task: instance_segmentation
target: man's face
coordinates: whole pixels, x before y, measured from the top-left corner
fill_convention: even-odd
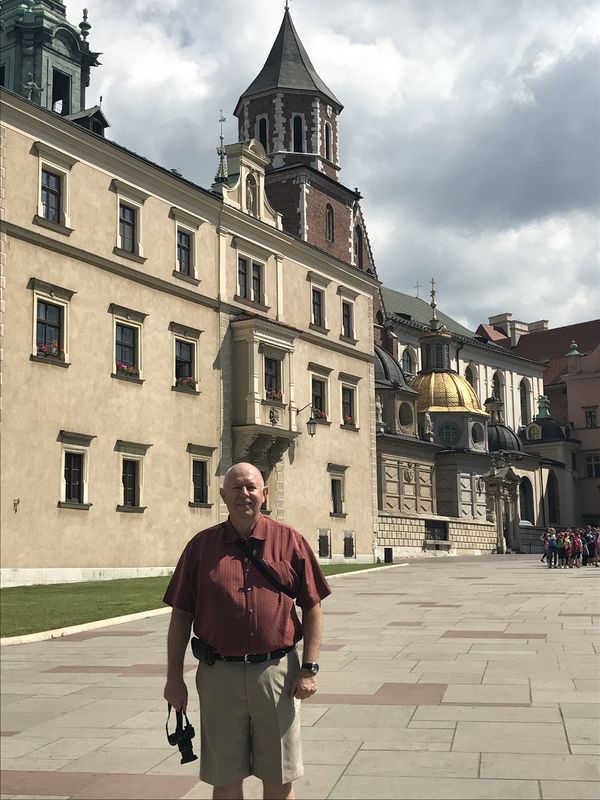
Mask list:
[[[258,518],[261,507],[269,491],[264,485],[263,479],[259,471],[252,464],[242,463],[234,467],[227,475],[220,493],[223,500],[227,506],[232,523],[237,527],[243,529],[254,525]]]

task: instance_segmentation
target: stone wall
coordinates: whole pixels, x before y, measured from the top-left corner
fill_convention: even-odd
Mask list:
[[[375,555],[383,562],[385,558],[385,548],[392,548],[393,562],[406,558],[443,555],[477,555],[496,551],[496,536],[494,524],[440,517],[431,517],[435,522],[448,522],[448,542],[434,542],[426,539],[426,519],[421,517],[396,516],[379,514],[376,535]]]

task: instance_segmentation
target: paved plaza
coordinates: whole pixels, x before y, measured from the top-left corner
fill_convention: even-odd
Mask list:
[[[331,578],[333,595],[324,602],[325,630],[318,695],[303,705],[305,777],[296,783],[298,798],[481,798],[486,800],[600,798],[600,569],[548,570],[536,556],[489,556],[480,558],[433,558],[399,566]],[[162,695],[168,614],[35,643],[2,647],[2,798],[210,798],[212,789],[197,780],[197,762],[183,766],[165,738],[166,707]],[[193,685],[195,663],[190,653],[186,674],[191,693],[190,719],[199,728],[198,702]],[[245,781],[247,798],[262,797],[258,780]]]

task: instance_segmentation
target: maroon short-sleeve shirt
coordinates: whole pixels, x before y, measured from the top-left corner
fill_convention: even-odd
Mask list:
[[[277,575],[280,582],[296,594],[295,601],[275,588],[234,543],[241,536],[229,521],[204,530],[194,536],[183,551],[164,597],[164,603],[193,615],[194,634],[222,655],[227,656],[264,653],[294,644],[302,638],[302,628],[293,603],[307,610],[332,593],[311,548],[302,535],[291,527],[261,515],[251,535],[246,539],[256,555],[264,559]]]

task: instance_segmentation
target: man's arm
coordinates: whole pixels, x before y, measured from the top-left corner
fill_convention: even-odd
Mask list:
[[[321,604],[319,603],[303,611],[302,616],[303,638],[303,662],[318,662],[322,632],[322,613]],[[305,671],[300,671],[292,689],[292,695],[301,700],[309,697],[317,691],[317,677]]]
[[[193,619],[192,615],[177,608],[173,608],[169,627],[167,643],[167,656],[168,660],[167,671],[167,679],[164,691],[164,698],[172,705],[175,710],[185,710],[187,706],[188,694],[187,687],[183,678],[183,670],[185,653],[190,636],[191,627]]]

